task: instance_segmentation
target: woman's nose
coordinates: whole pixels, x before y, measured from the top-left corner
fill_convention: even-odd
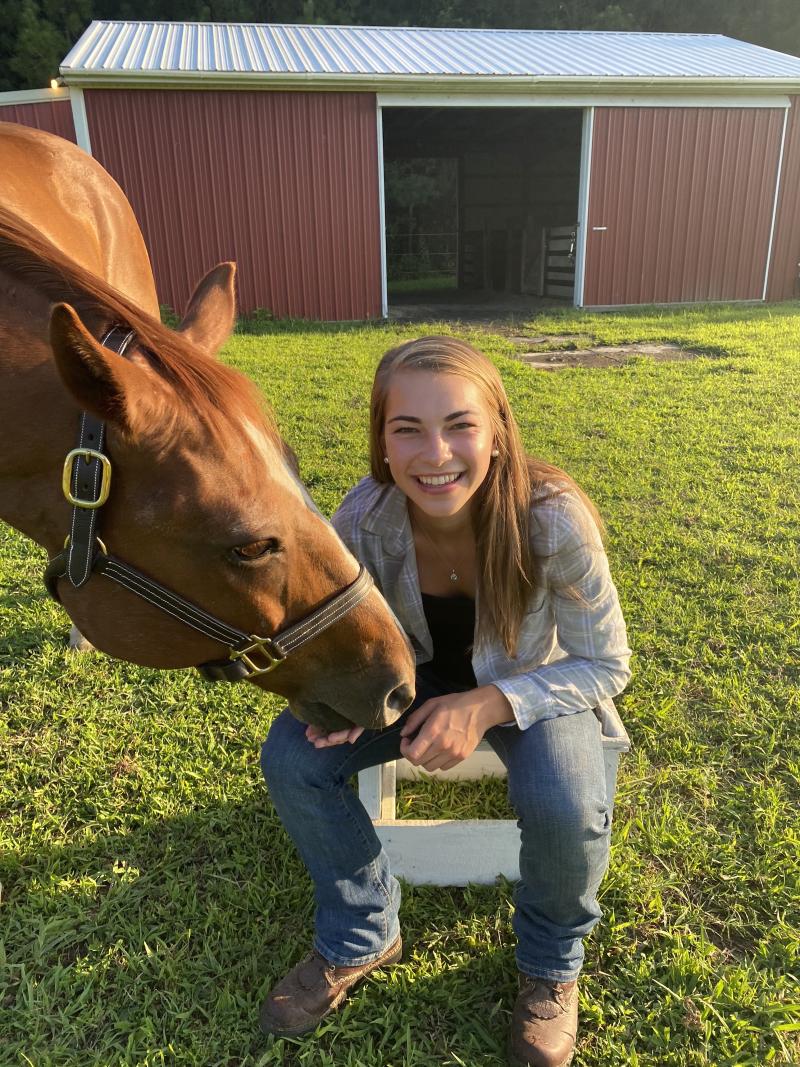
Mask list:
[[[441,465],[447,461],[451,455],[450,447],[444,435],[435,433],[429,436],[426,449],[426,457],[430,462]]]

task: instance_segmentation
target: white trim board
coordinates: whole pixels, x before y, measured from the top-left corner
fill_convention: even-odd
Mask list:
[[[784,113],[784,117],[777,170],[769,241],[766,262],[763,288],[762,293],[762,300],[766,301],[772,260],[775,228],[781,183],[787,123],[788,123],[789,109],[787,108]]]
[[[531,93],[517,93],[513,94],[404,92],[393,93],[379,92],[377,96],[378,107],[455,107],[466,108],[477,107],[500,108],[521,107],[554,108],[616,107],[747,108],[774,108],[783,109],[790,106],[789,97],[782,95],[767,96],[743,95],[706,95],[652,94],[632,95],[591,94],[587,93],[542,95]]]
[[[0,93],[0,107],[21,104],[51,102],[70,99],[70,89],[62,87],[55,89],[48,88],[42,89],[13,91]]]
[[[582,128],[578,208],[578,223],[575,266],[574,293],[573,301],[575,307],[582,307],[585,284],[585,265],[588,227],[589,195],[591,175],[591,163],[593,139],[594,107],[584,109]]]
[[[76,133],[76,139],[78,146],[84,150],[87,154],[92,155],[91,143],[89,133],[88,121],[83,91],[82,89],[74,88],[71,92],[71,98],[73,122]]]
[[[380,255],[381,283],[381,312],[384,319],[388,318],[388,274],[386,244],[385,193],[384,164],[382,113],[380,104],[376,108],[377,134],[378,168],[379,198]]]

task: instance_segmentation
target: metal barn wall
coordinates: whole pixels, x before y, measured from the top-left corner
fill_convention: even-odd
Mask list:
[[[586,254],[585,305],[606,305],[762,299],[784,115],[783,109],[709,108],[597,108],[594,118]]]
[[[381,277],[376,102],[372,93],[234,91],[84,90],[92,153],[123,187],[141,224],[154,269],[160,301],[182,311],[200,277],[220,260],[237,261],[239,309],[244,313],[263,306],[277,316],[337,320],[377,317],[381,315]]]
[[[800,96],[793,96],[787,121],[780,187],[767,298],[772,301],[796,298],[800,297]]]
[[[17,123],[56,134],[75,143],[76,137],[72,115],[70,100],[47,101],[0,105],[0,121]]]

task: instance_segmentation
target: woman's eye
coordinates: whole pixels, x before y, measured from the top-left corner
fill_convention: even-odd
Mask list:
[[[244,561],[253,561],[278,551],[280,547],[278,540],[275,538],[268,538],[256,541],[244,545],[235,547],[232,551],[235,557]]]

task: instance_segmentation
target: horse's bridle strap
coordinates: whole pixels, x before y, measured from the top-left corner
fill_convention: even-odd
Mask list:
[[[235,680],[269,672],[291,653],[296,651],[356,607],[369,593],[373,586],[373,579],[362,565],[355,580],[305,618],[270,638],[263,638],[229,625],[113,555],[98,550],[89,572],[102,574],[196,631],[229,647],[231,657],[199,665],[198,669],[210,680]],[[67,575],[68,547],[51,560],[45,575],[45,581],[52,595],[57,599],[56,581]],[[263,656],[264,662],[259,662],[259,656]]]
[[[67,455],[62,478],[62,489],[73,507],[71,530],[63,550],[49,561],[45,574],[45,583],[51,596],[58,602],[58,580],[66,577],[75,588],[80,588],[95,573],[104,575],[187,626],[229,647],[229,658],[202,663],[196,668],[209,680],[236,681],[261,675],[273,670],[290,654],[309,642],[352,610],[368,595],[373,586],[371,575],[361,565],[357,578],[304,618],[274,636],[263,638],[231,626],[108,552],[98,537],[96,528],[99,509],[108,497],[112,466],[104,452],[105,423],[84,411],[81,417],[78,447]],[[114,326],[104,336],[101,343],[122,356],[135,335],[125,327]]]

